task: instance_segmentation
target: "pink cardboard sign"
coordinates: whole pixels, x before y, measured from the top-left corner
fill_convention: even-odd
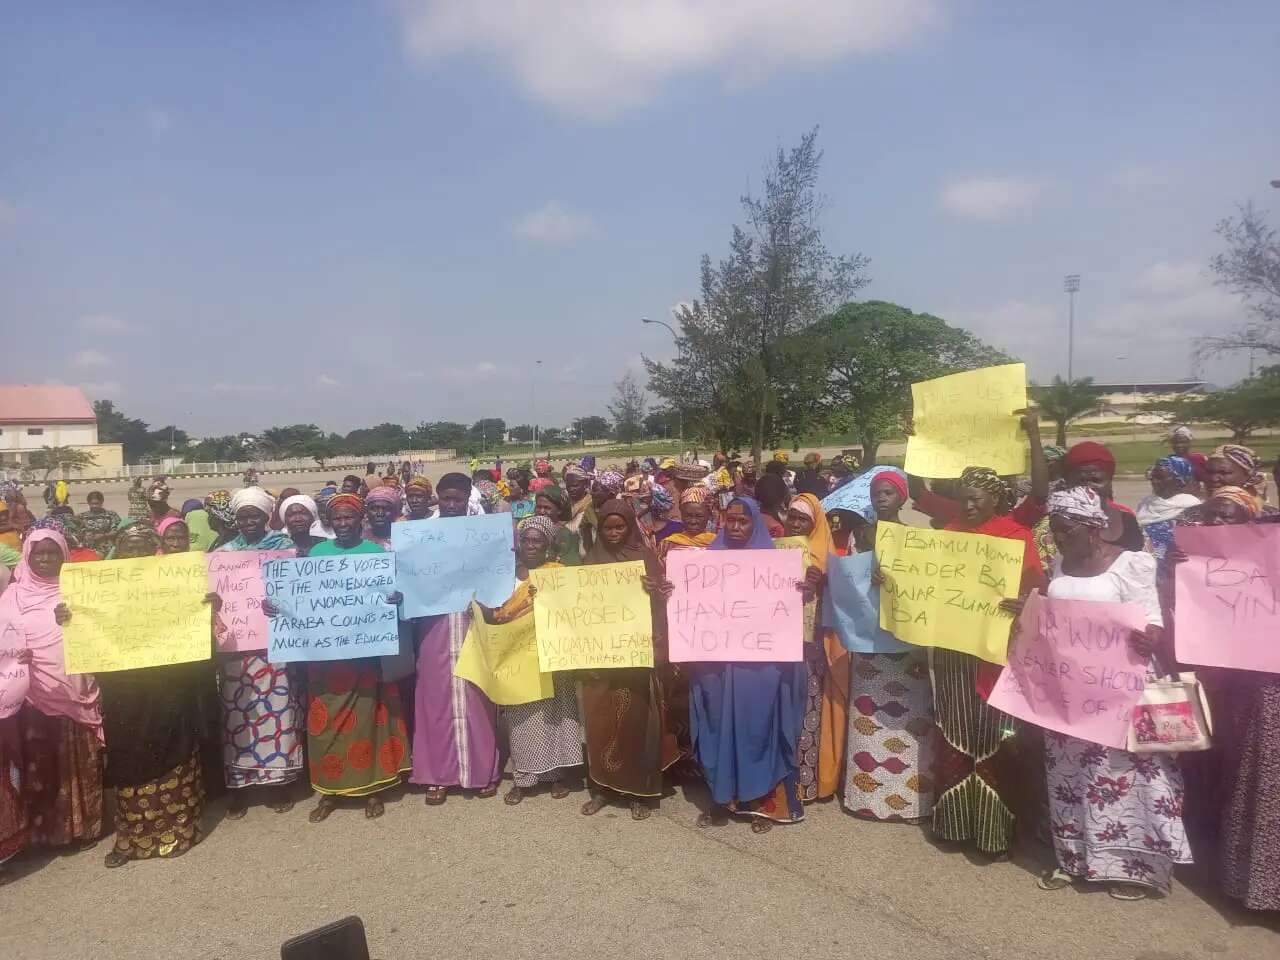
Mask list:
[[[261,570],[261,561],[295,557],[294,551],[218,551],[208,555],[209,589],[221,597],[222,604],[215,630],[218,652],[250,652],[267,650],[269,635],[268,620],[260,608],[265,593]]]
[[[668,649],[671,662],[795,662],[803,659],[803,597],[796,584],[803,578],[801,550],[696,550],[669,554],[666,575],[676,588],[668,601]]]
[[[989,699],[989,706],[1047,729],[1113,748],[1125,748],[1133,713],[1145,687],[1146,665],[1128,646],[1131,632],[1146,627],[1146,614],[1141,605],[1047,598],[1034,592],[1028,600],[1012,638],[1007,663]]]
[[[1280,524],[1243,524],[1237,525],[1174,528],[1176,544],[1189,558],[1176,566],[1175,579],[1176,596],[1175,653],[1181,663],[1280,673]]]

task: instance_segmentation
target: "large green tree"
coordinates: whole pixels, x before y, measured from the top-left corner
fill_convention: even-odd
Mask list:
[[[345,452],[360,456],[371,456],[393,454],[410,447],[410,435],[400,424],[384,423],[370,428],[363,428],[351,431],[345,438]]]
[[[868,261],[861,255],[837,256],[827,249],[819,224],[826,202],[816,188],[822,158],[815,127],[790,152],[779,148],[765,172],[761,196],[742,196],[745,225],[733,227],[727,257],[714,265],[707,255],[701,261],[701,297],[678,310],[677,359],[667,364],[645,360],[652,391],[680,409],[707,412],[694,420],[701,430],[722,444],[735,441],[744,430],[749,435],[756,460],[773,432],[780,399],[798,376],[781,347],[788,338],[813,326],[868,282],[863,273]]]
[[[885,438],[899,434],[911,410],[911,383],[966,370],[1011,361],[1006,354],[940,318],[885,301],[849,303],[785,343],[781,352],[785,363],[795,371],[795,378],[780,392],[779,423],[785,435],[797,440],[807,431],[819,427],[856,435],[863,446],[865,463],[875,463],[877,448]]]
[[[1237,329],[1199,339],[1198,349],[1201,355],[1246,350],[1280,358],[1280,237],[1268,223],[1265,214],[1248,203],[1238,208],[1237,215],[1220,221],[1216,230],[1225,243],[1226,249],[1210,259],[1210,268],[1217,283],[1242,297],[1252,318]]]
[[[1067,429],[1070,423],[1099,409],[1101,392],[1093,386],[1093,377],[1088,377],[1067,381],[1056,375],[1048,386],[1031,386],[1029,392],[1041,414],[1056,424],[1056,444],[1064,448],[1067,443]]]
[[[615,394],[613,402],[609,406],[609,410],[614,420],[615,433],[619,441],[627,443],[629,447],[642,436],[646,402],[644,392],[634,375],[629,372],[615,384]]]
[[[610,432],[610,423],[606,418],[596,415],[577,418],[572,421],[572,428],[581,441],[603,439],[607,438]]]
[[[121,443],[123,447],[123,456],[126,463],[136,462],[148,452],[152,444],[149,434],[149,425],[141,419],[129,418],[116,408],[112,400],[97,400],[92,404],[98,423],[98,438],[100,443]]]

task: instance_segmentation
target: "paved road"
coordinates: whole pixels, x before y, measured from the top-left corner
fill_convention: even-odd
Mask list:
[[[649,822],[633,823],[624,809],[609,809],[590,820],[576,813],[583,794],[561,802],[539,794],[513,810],[494,800],[452,798],[442,808],[426,808],[417,793],[407,793],[378,821],[365,821],[359,807],[343,807],[321,826],[306,821],[308,802],[281,816],[256,806],[242,822],[221,821],[221,802],[208,813],[213,829],[206,841],[178,860],[140,863],[109,871],[100,864],[104,849],[33,862],[1,892],[0,956],[14,960],[101,960],[108,957],[268,960],[286,937],[354,912],[364,918],[374,958],[534,958],[668,957],[745,958],[891,957],[918,960],[997,958],[1004,960],[1187,960],[1279,956],[1280,932],[1213,896],[1178,885],[1167,900],[1127,904],[1095,891],[1040,892],[1034,883],[1037,859],[980,867],[960,853],[936,849],[919,827],[861,822],[829,804],[810,809],[807,821],[757,836],[743,823],[699,831],[696,806],[678,793]]]

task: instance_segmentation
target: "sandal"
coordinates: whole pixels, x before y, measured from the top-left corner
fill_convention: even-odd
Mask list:
[[[557,780],[551,786],[550,794],[553,799],[562,799],[568,797],[571,791],[569,787],[562,781]]]
[[[518,786],[513,786],[509,792],[504,797],[504,804],[514,806],[522,802],[524,795],[522,788]]]
[[[278,814],[282,814],[290,812],[295,807],[295,801],[288,800],[286,801],[280,801],[272,804],[271,809]]]
[[[424,802],[430,806],[438,806],[444,804],[446,800],[446,788],[442,786],[430,786],[425,790]]]
[[[592,816],[598,813],[605,807],[606,803],[605,798],[598,796],[593,796],[582,807],[580,812],[584,816]]]
[[[1060,890],[1073,884],[1075,878],[1060,868],[1055,869],[1039,877],[1036,882],[1038,889],[1045,891]]]
[[[487,799],[496,796],[498,789],[498,787],[496,783],[475,792],[478,799]]]
[[[229,806],[225,815],[225,819],[230,820],[239,820],[244,818],[248,811],[247,805],[242,801],[238,802],[235,801]]]
[[[630,803],[631,817],[633,821],[641,821],[646,820],[651,816],[652,811],[648,804],[642,801],[636,800]]]
[[[316,824],[320,823],[327,819],[336,808],[336,802],[330,798],[326,797],[322,797],[309,815],[309,822]]]
[[[695,822],[695,826],[702,829],[724,825],[728,821],[713,812],[707,812],[699,815]]]
[[[113,850],[106,855],[104,862],[104,866],[109,869],[123,866],[129,862],[129,857],[115,850]]]
[[[1125,901],[1141,901],[1149,898],[1152,892],[1149,888],[1135,884],[1123,883],[1112,883],[1108,889],[1109,895],[1115,899]]]
[[[365,814],[366,818],[370,820],[380,818],[385,812],[385,807],[383,801],[375,795],[368,798],[366,802]]]
[[[769,832],[773,826],[773,822],[767,819],[757,817],[752,820],[751,825],[752,832],[758,834],[763,834]]]

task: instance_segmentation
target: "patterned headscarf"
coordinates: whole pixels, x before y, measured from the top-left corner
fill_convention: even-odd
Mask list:
[[[715,472],[713,478],[718,491],[727,492],[733,489],[733,480],[727,468],[722,467]]]
[[[1097,528],[1105,528],[1109,522],[1100,499],[1094,490],[1086,486],[1077,486],[1050,493],[1048,500],[1048,509],[1050,516],[1062,517],[1082,525]]]
[[[529,482],[529,491],[535,495],[543,492],[549,487],[554,485],[554,480],[544,477],[536,477]]]
[[[365,499],[365,504],[380,503],[388,505],[393,509],[394,515],[398,516],[401,508],[401,495],[399,489],[384,484],[369,491]]]
[[[1185,440],[1190,441],[1195,438],[1190,428],[1185,425],[1177,425],[1170,431],[1169,440]]]
[[[996,501],[996,514],[1007,514],[1013,507],[1013,490],[993,469],[985,467],[966,467],[958,480],[962,487],[973,487],[990,493]]]
[[[329,507],[331,514],[340,507],[345,506],[352,507],[363,513],[364,507],[364,500],[357,494],[344,492],[333,495],[329,502]]]
[[[589,479],[589,473],[582,467],[575,464],[571,464],[564,469],[563,476],[566,480],[571,477],[579,479]]]
[[[1184,484],[1192,479],[1194,472],[1194,465],[1187,458],[1175,455],[1163,457],[1156,461],[1155,467],[1162,467],[1170,471]]]
[[[113,543],[108,552],[106,559],[115,559],[120,542],[124,539],[134,537],[154,541],[154,552],[158,552],[160,548],[160,538],[151,520],[147,518],[126,517],[122,519],[116,529]]]
[[[674,504],[673,499],[664,487],[660,485],[654,485],[651,489],[652,507],[655,514],[664,514],[672,508]]]
[[[510,485],[505,479],[496,480],[495,486],[500,496],[504,498],[508,498],[512,496],[512,490]]]
[[[774,452],[772,461],[786,464],[789,463],[789,455],[787,451],[779,449]]]
[[[1043,456],[1047,464],[1052,464],[1062,460],[1066,456],[1066,451],[1061,447],[1054,445],[1045,445],[1042,449]]]
[[[535,464],[535,472],[539,473],[550,472],[551,466],[550,461],[544,458],[542,459],[538,459]]]
[[[600,473],[596,481],[603,489],[616,497],[622,490],[625,479],[622,474],[611,470],[607,470]]]
[[[536,496],[550,500],[555,506],[559,515],[554,519],[558,522],[565,522],[571,517],[572,505],[568,496],[564,489],[553,483],[547,483],[537,491]]]
[[[491,481],[481,480],[474,484],[475,489],[486,509],[491,510],[499,505],[502,498],[499,485]]]
[[[211,492],[204,501],[206,511],[223,523],[228,525],[234,522],[234,512],[231,508],[231,495],[228,490],[222,489]]]
[[[1264,476],[1258,469],[1260,461],[1258,456],[1253,449],[1242,445],[1232,444],[1224,444],[1215,448],[1210,455],[1211,458],[1224,459],[1240,467],[1248,473],[1249,477],[1242,486],[1251,491],[1260,498],[1265,498],[1266,488],[1266,481]]]
[[[546,517],[538,515],[531,515],[518,522],[517,531],[522,532],[526,529],[535,529],[544,534],[549,544],[554,544],[557,534],[557,528],[553,521]]]
[[[1247,510],[1251,519],[1255,518],[1260,514],[1262,506],[1262,499],[1247,489],[1242,487],[1229,485],[1215,489],[1212,493],[1210,499],[1214,500],[1221,499],[1237,504]]]
[[[680,495],[680,504],[691,503],[706,503],[710,497],[707,488],[703,485],[697,484],[689,487]]]
[[[405,486],[406,491],[411,488],[419,488],[425,491],[430,496],[434,490],[431,481],[424,475],[419,474],[412,476]]]

